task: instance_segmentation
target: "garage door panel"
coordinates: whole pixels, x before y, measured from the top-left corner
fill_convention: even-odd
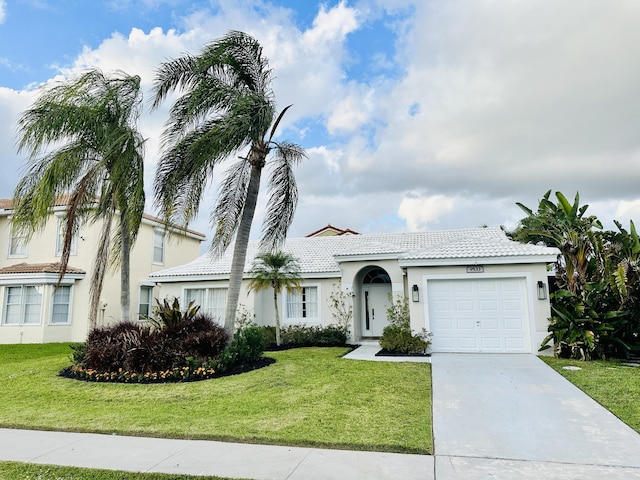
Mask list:
[[[481,311],[490,311],[494,312],[498,310],[499,309],[497,300],[481,300],[479,301],[478,302],[478,309]]]
[[[494,319],[485,319],[481,320],[480,324],[480,328],[484,330],[498,330],[500,327],[500,321],[496,318],[492,318]]]
[[[429,322],[429,328],[432,333],[432,351],[440,352],[530,352],[529,314],[527,306],[526,283],[524,278],[496,278],[484,279],[427,280],[427,298]]]
[[[510,319],[504,319],[504,328],[508,330],[521,330],[525,328],[525,325],[522,318],[514,318]]]
[[[474,305],[473,301],[459,300],[455,300],[452,306],[453,306],[452,310],[455,312],[466,312],[473,311],[474,309]]]
[[[459,330],[475,330],[476,323],[475,319],[465,318],[458,318],[454,323],[455,327]]]

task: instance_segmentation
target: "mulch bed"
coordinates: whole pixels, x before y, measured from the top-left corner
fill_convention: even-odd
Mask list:
[[[375,356],[399,357],[429,357],[432,355],[428,353],[409,353],[395,352],[384,349],[382,349],[375,354]]]

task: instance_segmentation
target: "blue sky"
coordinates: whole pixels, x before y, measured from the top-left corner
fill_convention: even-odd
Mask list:
[[[192,51],[232,29],[247,31],[261,42],[275,72],[274,88],[279,106],[293,104],[279,134],[306,147],[309,157],[297,170],[301,201],[290,234],[296,237],[330,224],[363,232],[397,231],[473,227],[485,224],[513,227],[522,214],[514,202],[534,206],[547,189],[560,190],[571,198],[578,190],[584,202],[609,226],[613,217],[624,222],[640,216],[640,136],[636,133],[640,112],[640,28],[640,4],[635,0],[608,2],[597,0],[531,0],[523,3],[509,0],[410,0],[310,1],[224,0],[220,1],[146,0],[77,1],[0,0],[0,123],[0,153],[3,167],[0,196],[10,197],[25,161],[15,150],[17,118],[38,95],[37,87],[96,66],[107,72],[118,69],[141,75],[146,95],[159,62]],[[159,149],[159,139],[167,108],[144,113],[139,124],[147,140],[146,163],[149,193]],[[214,178],[194,227],[208,233],[207,216],[216,195]],[[261,210],[253,232],[259,233]]]

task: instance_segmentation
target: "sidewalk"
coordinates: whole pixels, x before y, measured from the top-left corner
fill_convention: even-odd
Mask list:
[[[400,479],[413,480],[433,478],[433,457],[422,455],[414,455],[242,444],[207,441],[166,439],[92,434],[0,429],[0,459],[33,463],[142,472],[157,472],[173,474],[212,475],[235,478],[282,480],[321,480],[336,479],[389,480]]]

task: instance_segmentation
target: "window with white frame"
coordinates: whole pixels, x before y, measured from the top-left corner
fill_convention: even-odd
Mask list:
[[[51,324],[58,325],[70,324],[70,308],[71,286],[59,286],[53,295],[52,304]]]
[[[10,241],[9,250],[9,257],[27,257],[27,247],[28,243],[26,234],[20,232],[16,230],[12,230]]]
[[[150,316],[151,312],[151,305],[153,296],[152,294],[153,290],[153,286],[141,286],[139,296],[139,304],[138,315],[140,320],[144,320],[145,318]]]
[[[226,304],[228,288],[195,288],[193,289],[185,289],[184,293],[185,303],[185,307],[192,301],[201,307],[200,312],[210,316],[217,322],[223,324],[226,310]]]
[[[165,231],[156,228],[153,232],[153,263],[160,264],[164,264],[165,250]]]
[[[66,225],[66,217],[58,217],[57,226],[57,230],[55,252],[55,256],[61,256],[64,246]],[[71,242],[70,255],[77,255],[77,236],[75,233],[72,237]]]
[[[23,285],[18,286],[5,286],[3,324],[10,325],[18,325],[41,324],[42,292],[43,286]]]
[[[318,320],[318,286],[303,286],[291,292],[286,292],[286,318],[290,321],[297,321]]]

